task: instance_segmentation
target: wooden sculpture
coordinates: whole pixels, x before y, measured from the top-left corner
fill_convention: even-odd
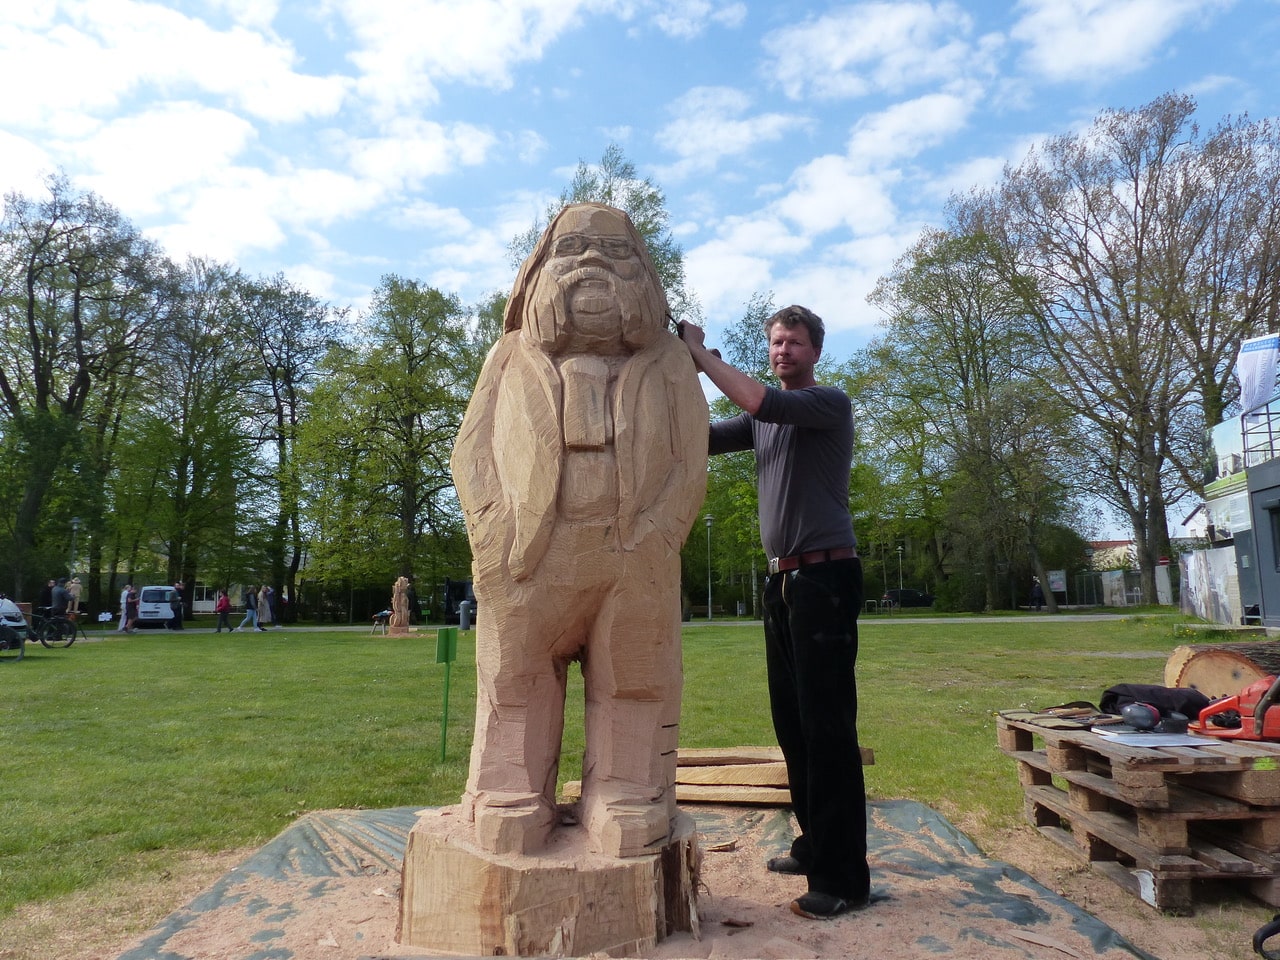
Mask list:
[[[408,597],[409,579],[404,576],[400,576],[393,585],[392,611],[389,621],[391,636],[403,636],[408,634],[410,621]]]
[[[643,241],[625,213],[602,204],[566,206],[553,220],[520,270],[505,313],[505,332],[486,359],[452,455],[452,469],[472,545],[475,595],[485,614],[477,626],[477,717],[463,811],[474,823],[477,844],[494,853],[528,853],[545,845],[557,820],[555,797],[568,667],[579,660],[585,681],[585,750],[579,815],[593,852],[621,858],[656,852],[668,841],[676,813],[674,783],[682,675],[680,643],[680,549],[704,497],[708,410],[690,355],[668,328],[666,298]]]

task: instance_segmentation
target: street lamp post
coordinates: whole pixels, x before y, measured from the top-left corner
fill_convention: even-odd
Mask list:
[[[75,573],[76,543],[77,539],[78,528],[80,524],[80,517],[73,517],[71,520],[72,530],[71,547],[69,561],[69,577],[74,577]]]
[[[712,619],[712,567],[711,544],[711,535],[713,519],[713,515],[707,514],[704,519],[706,524],[707,540],[707,615],[708,622]]]
[[[897,601],[897,606],[901,607],[902,601],[903,579],[902,567],[903,553],[903,547],[900,543],[896,548],[898,557],[898,571],[899,591]]]

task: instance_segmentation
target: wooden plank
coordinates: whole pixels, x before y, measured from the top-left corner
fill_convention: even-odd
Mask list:
[[[783,760],[782,750],[776,746],[739,746],[718,748],[699,748],[679,747],[677,753],[677,766],[683,766],[768,763],[779,762]]]
[[[1268,873],[1259,865],[1227,850],[1201,841],[1194,844],[1193,857],[1219,872],[1252,876]]]
[[[676,783],[675,788],[677,802],[741,804],[785,807],[791,805],[790,789],[777,787],[723,784],[690,784]],[[581,781],[566,782],[561,791],[561,798],[570,802],[581,799]]]
[[[726,785],[788,787],[788,777],[785,764],[780,762],[766,763],[736,764],[729,766],[693,766],[677,767],[676,776],[676,784]]]
[[[721,786],[686,784],[678,784],[676,786],[676,798],[678,802],[698,802],[782,806],[789,806],[791,802],[790,790],[783,788],[740,786]]]
[[[782,762],[783,758],[782,750],[776,746],[740,746],[717,748],[699,748],[679,747],[677,754],[677,766],[704,766]],[[874,765],[875,759],[874,749],[861,745],[860,749],[863,766]]]

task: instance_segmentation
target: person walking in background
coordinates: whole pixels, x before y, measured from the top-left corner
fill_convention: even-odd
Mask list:
[[[134,633],[136,630],[136,625],[139,614],[139,597],[137,592],[132,585],[127,585],[125,597],[125,614],[126,620],[125,633]]]
[[[51,613],[55,616],[66,616],[71,600],[71,595],[67,588],[67,578],[59,578],[52,589],[50,607]]]
[[[246,612],[244,617],[235,630],[241,631],[248,624],[251,630],[260,630],[257,617],[257,594],[254,586],[250,585],[244,589],[244,597]]]
[[[217,621],[215,633],[220,633],[225,625],[229,633],[232,629],[229,621],[229,614],[231,609],[231,605],[227,591],[224,589],[219,590],[217,599],[215,605],[215,612],[217,615]]]
[[[119,624],[117,632],[125,632],[128,625],[128,617],[127,604],[129,595],[132,591],[132,584],[126,584],[123,588],[121,592],[119,601],[120,605],[120,613]]]
[[[1034,577],[1031,592],[1031,603],[1036,612],[1040,612],[1045,601],[1045,595],[1039,577]]]
[[[82,585],[78,576],[71,579],[67,587],[70,598],[68,610],[70,614],[78,616],[80,600],[82,592]]]
[[[272,590],[270,586],[264,583],[259,591],[257,599],[257,605],[258,621],[260,629],[266,629],[265,624],[271,624],[273,621],[273,614],[271,604],[271,600]]]
[[[184,605],[183,600],[183,583],[175,582],[173,586],[173,593],[170,598],[170,607],[172,616],[167,625],[170,630],[180,631],[184,629],[183,622]]]

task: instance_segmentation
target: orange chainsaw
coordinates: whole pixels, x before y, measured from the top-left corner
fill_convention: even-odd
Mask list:
[[[1189,725],[1189,730],[1195,733],[1223,738],[1250,740],[1280,740],[1280,677],[1267,676],[1252,683],[1237,695],[1216,701],[1201,710],[1198,720]]]

